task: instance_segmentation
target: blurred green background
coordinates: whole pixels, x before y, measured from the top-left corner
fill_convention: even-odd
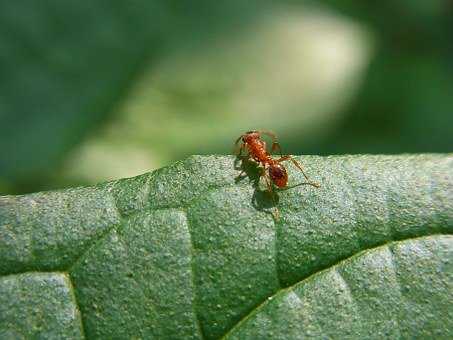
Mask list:
[[[16,194],[83,184],[136,175],[162,166],[190,154],[231,153],[233,140],[248,129],[270,129],[278,133],[284,152],[294,154],[322,154],[433,152],[451,152],[453,148],[453,4],[448,0],[353,1],[349,0],[301,1],[231,0],[227,1],[141,0],[121,1],[20,0],[0,2],[0,194]]]

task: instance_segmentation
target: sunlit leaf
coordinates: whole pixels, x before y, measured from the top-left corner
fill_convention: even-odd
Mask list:
[[[0,337],[139,338],[265,338],[292,339],[307,336],[341,338],[447,338],[452,336],[453,256],[453,157],[448,155],[299,157],[310,177],[322,185],[319,189],[299,184],[305,179],[294,167],[288,165],[291,188],[277,192],[274,200],[266,191],[253,165],[244,165],[242,176],[240,163],[227,156],[195,156],[148,174],[89,187],[0,198]],[[275,208],[280,211],[280,219],[274,219]]]

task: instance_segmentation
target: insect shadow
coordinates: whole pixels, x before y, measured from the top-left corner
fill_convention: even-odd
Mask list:
[[[235,170],[241,170],[241,172],[235,179],[235,183],[239,183],[247,178],[254,188],[254,192],[252,198],[252,204],[255,209],[271,215],[275,218],[274,209],[277,209],[277,205],[279,201],[277,191],[271,192],[267,189],[262,189],[260,182],[262,171],[262,167],[260,167],[258,163],[251,161],[247,156],[237,156],[234,162],[234,166]]]

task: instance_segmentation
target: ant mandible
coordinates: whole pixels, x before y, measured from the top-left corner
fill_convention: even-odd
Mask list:
[[[268,135],[272,140],[271,152],[275,152],[277,150],[281,153],[281,148],[278,142],[275,134],[269,131],[248,131],[237,139],[235,144],[237,149],[239,143],[241,142],[237,155],[240,157],[243,151],[248,151],[247,159],[252,159],[259,164],[262,165],[261,174],[265,179],[269,192],[273,195],[273,188],[272,183],[276,185],[279,188],[284,188],[287,186],[288,176],[286,169],[282,162],[289,160],[301,171],[307,182],[303,183],[318,188],[321,186],[317,183],[311,181],[304,171],[300,163],[290,155],[281,156],[281,157],[275,160],[267,150],[265,141],[261,139],[261,135]]]

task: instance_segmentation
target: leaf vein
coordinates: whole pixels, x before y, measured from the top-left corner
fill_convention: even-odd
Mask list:
[[[453,235],[449,233],[436,233],[434,234],[426,235],[418,237],[409,237],[405,239],[402,239],[395,241],[392,240],[374,247],[362,249],[348,257],[344,258],[333,264],[329,266],[322,268],[315,272],[309,275],[297,282],[287,287],[284,287],[277,291],[272,295],[267,297],[244,317],[241,319],[226,332],[220,339],[226,339],[237,329],[248,320],[258,313],[266,304],[269,300],[279,294],[283,294],[284,292],[288,292],[293,291],[296,286],[300,284],[304,283],[321,273],[332,269],[336,269],[340,265],[345,262],[350,260],[355,257],[360,256],[366,252],[372,251],[376,249],[384,247],[388,247],[391,249],[390,245],[393,245],[410,240],[414,240],[421,239],[438,235]]]
[[[83,316],[81,310],[77,297],[73,282],[69,274],[68,273],[64,273],[68,281],[71,294],[75,307],[78,312],[80,321],[80,325],[79,325],[81,333],[83,339],[87,339],[86,334],[84,323],[83,320]]]
[[[191,276],[193,291],[192,303],[193,311],[196,321],[197,328],[200,335],[201,339],[205,339],[206,338],[204,334],[203,329],[199,315],[198,311],[197,313],[198,287],[197,282],[195,278],[195,256],[196,250],[194,246],[191,228],[189,219],[186,210],[181,210],[184,215],[186,221],[186,225],[188,230],[189,239],[191,252]]]

